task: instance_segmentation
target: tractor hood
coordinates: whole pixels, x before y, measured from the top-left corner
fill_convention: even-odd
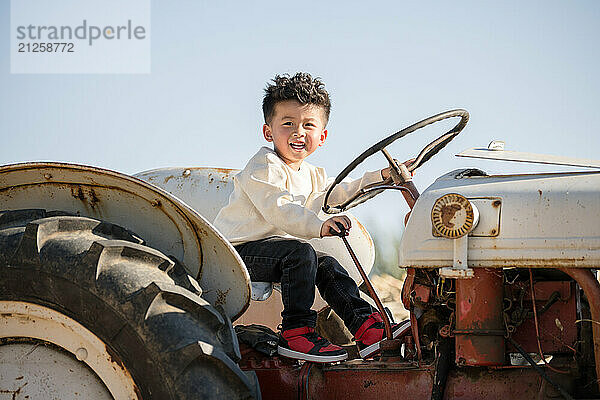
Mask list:
[[[470,267],[565,267],[598,268],[600,264],[600,172],[544,173],[540,174],[484,176],[479,170],[456,170],[440,177],[419,197],[408,221],[400,246],[400,267],[426,267],[430,268],[451,267],[453,263],[453,239],[442,238],[434,231],[431,220],[432,210],[437,199],[449,193],[457,193],[467,198],[479,210],[479,223],[469,235],[467,260]]]
[[[147,245],[160,251],[166,255],[172,255],[184,263],[189,274],[198,280],[203,290],[203,297],[215,306],[221,305],[230,319],[235,319],[243,313],[249,304],[250,294],[249,276],[241,260],[231,245],[212,226],[207,220],[177,198],[157,187],[133,177],[112,171],[88,166],[60,163],[37,162],[0,166],[0,210],[8,210],[34,208],[66,211],[82,216],[104,220],[124,227],[141,236]]]

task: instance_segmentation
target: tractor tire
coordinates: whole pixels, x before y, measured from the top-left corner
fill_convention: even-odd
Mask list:
[[[4,308],[0,313],[0,350],[20,343],[59,351],[86,364],[113,398],[170,399],[241,399],[260,398],[256,374],[243,372],[237,365],[240,355],[237,339],[229,318],[202,298],[199,286],[178,261],[144,245],[142,239],[126,229],[110,223],[60,212],[35,209],[0,212],[0,303]],[[88,356],[88,348],[68,349],[60,342],[72,332],[88,332],[80,335],[90,342],[99,339],[101,353],[105,355],[109,376],[115,376],[125,382],[117,384],[101,376]],[[7,391],[11,383],[6,372],[15,367],[6,365],[3,371],[0,367],[0,390]],[[59,334],[49,337],[43,324],[54,324]],[[9,334],[15,330],[24,329],[32,334]],[[19,309],[19,318],[9,319],[15,313],[6,309]],[[7,361],[0,351],[0,366]],[[21,384],[30,377],[20,375]],[[21,328],[28,323],[35,328]]]

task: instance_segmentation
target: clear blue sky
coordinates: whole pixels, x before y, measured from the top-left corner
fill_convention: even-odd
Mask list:
[[[505,140],[508,149],[589,158],[600,158],[600,75],[600,1],[566,1],[352,2],[262,2],[152,1],[151,52],[151,74],[139,75],[26,75],[10,74],[10,1],[0,0],[0,164],[37,160],[49,160],[89,164],[129,173],[167,166],[203,166],[242,167],[262,144],[260,100],[265,83],[276,73],[306,71],[323,78],[334,100],[326,145],[308,160],[334,175],[363,150],[385,136],[422,118],[453,108],[467,108],[472,118],[464,133],[435,158],[419,170],[415,181],[422,190],[442,173],[464,166],[477,166],[491,172],[557,169],[454,158],[454,154],[468,147],[485,146],[492,139]],[[398,221],[407,210],[399,193],[387,193],[354,212],[363,219]],[[420,132],[393,147],[392,152],[398,159],[410,158],[447,125]],[[371,169],[386,166],[382,156],[367,165]]]

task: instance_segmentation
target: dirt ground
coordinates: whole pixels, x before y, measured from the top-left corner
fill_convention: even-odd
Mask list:
[[[402,304],[401,297],[402,286],[404,281],[387,274],[372,276],[370,279],[375,289],[384,305],[389,308],[396,322],[401,321],[409,317],[409,313]]]

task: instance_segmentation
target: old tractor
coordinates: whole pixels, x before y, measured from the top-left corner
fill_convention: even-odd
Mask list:
[[[356,220],[348,237],[312,241],[315,247],[335,254],[383,316],[388,337],[375,357],[363,361],[353,349],[351,335],[344,334],[334,313],[326,308],[319,315],[319,328],[324,336],[349,348],[350,360],[329,364],[299,362],[272,354],[268,332],[256,336],[255,346],[238,340],[236,330],[244,325],[276,327],[282,305],[271,283],[251,282],[241,259],[211,222],[232,191],[232,170],[209,168],[171,168],[149,171],[132,176],[81,165],[50,163],[25,163],[0,167],[0,399],[193,399],[197,398],[330,399],[404,398],[409,399],[504,399],[597,398],[600,369],[600,289],[595,270],[600,264],[600,171],[571,172],[491,176],[479,169],[465,168],[446,173],[420,194],[410,174],[448,144],[467,124],[468,112],[456,109],[429,118],[391,135],[368,149],[344,169],[324,197],[323,215],[343,212],[386,190],[400,190],[409,207],[399,251],[399,267],[407,270],[401,301],[410,314],[397,338],[391,339],[390,318],[367,277],[375,256],[370,236]],[[341,205],[328,202],[330,191],[368,157],[382,151],[394,171],[389,181],[365,188]],[[426,146],[409,167],[397,163],[385,147],[424,126],[449,118],[461,118],[452,129]],[[569,159],[505,151],[497,141],[487,148],[467,150],[461,156],[598,167],[598,161]],[[326,305],[317,297],[316,309]]]

